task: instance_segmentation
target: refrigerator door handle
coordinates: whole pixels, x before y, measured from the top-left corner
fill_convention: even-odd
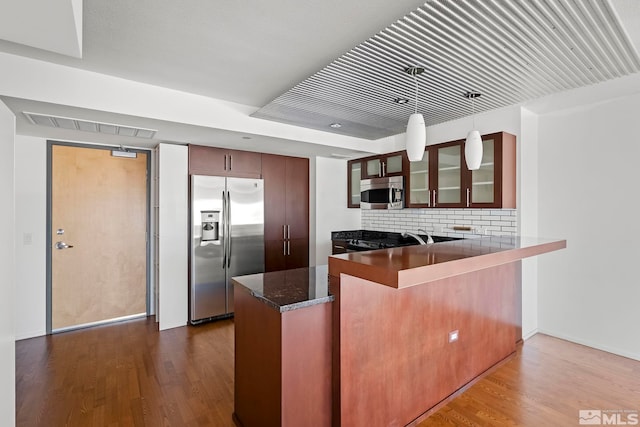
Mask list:
[[[227,267],[230,268],[231,258],[232,254],[232,250],[231,227],[231,205],[230,194],[227,190],[227,231],[228,229],[227,236],[228,247],[227,258]]]
[[[226,259],[227,255],[226,248],[226,241],[227,237],[226,226],[226,212],[227,208],[226,203],[225,193],[226,192],[222,191],[222,202],[223,206],[222,211],[222,231],[222,245],[223,253],[222,268],[225,269],[227,261]]]

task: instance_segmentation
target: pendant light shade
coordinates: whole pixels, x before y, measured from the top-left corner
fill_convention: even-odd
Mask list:
[[[482,140],[479,131],[475,130],[471,130],[468,134],[465,143],[465,157],[468,170],[476,170],[480,167],[483,155],[483,149]]]
[[[417,76],[425,71],[423,67],[408,67],[405,71],[414,77],[416,87],[415,100],[415,108],[414,113],[410,115],[407,125],[406,132],[406,141],[405,146],[408,159],[411,162],[421,161],[424,155],[426,144],[426,132],[425,123],[423,115],[417,112],[418,98],[418,85]]]
[[[481,94],[477,92],[466,92],[465,97],[471,100],[472,106],[473,129],[468,132],[465,144],[465,157],[467,168],[470,170],[475,170],[479,169],[482,161],[483,153],[483,146],[481,137],[479,131],[475,130],[475,120],[474,99],[480,96]]]
[[[406,130],[406,152],[409,161],[413,162],[422,160],[425,151],[426,141],[426,129],[423,115],[418,113],[410,114]]]

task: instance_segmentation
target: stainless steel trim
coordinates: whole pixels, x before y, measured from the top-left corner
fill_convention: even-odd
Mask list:
[[[370,190],[382,190],[389,189],[389,193],[388,197],[389,201],[393,200],[393,190],[402,189],[402,200],[397,202],[381,203],[373,203],[364,201],[361,197],[360,208],[363,209],[402,209],[404,206],[404,199],[406,196],[404,193],[404,180],[402,176],[395,176],[391,177],[385,177],[360,180],[360,185],[361,193]]]
[[[231,192],[227,191],[227,268],[230,268],[231,264],[232,251],[231,220],[231,206],[230,193]]]
[[[222,194],[222,202],[223,206],[222,213],[222,233],[223,231],[222,242],[223,253],[222,264],[222,268],[225,269],[227,261],[226,242],[227,237],[226,220],[226,215],[227,207],[225,195],[225,191],[223,189]],[[225,162],[226,165],[226,159]]]

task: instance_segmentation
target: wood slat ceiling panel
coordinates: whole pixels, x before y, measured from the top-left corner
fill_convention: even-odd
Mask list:
[[[477,91],[483,94],[476,101],[475,110],[479,112],[515,104],[547,95],[612,79],[640,71],[640,59],[617,19],[608,0],[431,0],[381,31],[260,109],[252,116],[363,138],[376,139],[404,132],[408,117],[415,109],[415,84],[413,78],[404,72],[405,67],[415,65],[425,67],[425,72],[418,77],[419,89],[418,111],[424,115],[427,126],[464,117],[471,113],[469,101],[462,96],[466,91]],[[394,98],[406,98],[410,100],[406,105],[393,102]],[[342,123],[342,127],[336,129],[328,127],[332,123]]]

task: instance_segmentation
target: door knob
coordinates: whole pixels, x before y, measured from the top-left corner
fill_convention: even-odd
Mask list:
[[[59,241],[55,243],[55,248],[60,250],[63,249],[73,248],[73,245],[69,245],[64,242],[60,241]]]

